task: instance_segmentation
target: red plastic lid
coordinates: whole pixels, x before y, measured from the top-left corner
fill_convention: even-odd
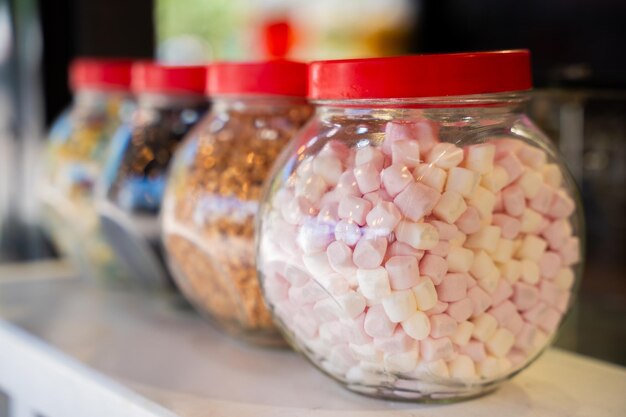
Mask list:
[[[109,59],[87,58],[77,58],[72,61],[69,68],[69,82],[72,90],[87,89],[89,88],[101,90],[129,90],[131,85],[131,68],[134,61],[127,59]]]
[[[132,69],[132,90],[136,93],[143,93],[147,92],[154,93],[177,94],[205,94],[206,90],[207,66],[172,66],[160,64],[153,62],[137,62]]]
[[[479,94],[526,90],[532,88],[530,65],[530,54],[528,50],[501,51],[404,56],[384,58],[317,61],[310,64],[309,77],[309,99],[378,99],[449,96]]]
[[[208,82],[207,88],[211,95],[272,95],[302,97],[307,97],[307,64],[299,62],[284,60],[271,60],[256,62],[224,62],[213,64],[208,72]]]

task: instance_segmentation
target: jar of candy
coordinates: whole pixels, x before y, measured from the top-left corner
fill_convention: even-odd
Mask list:
[[[148,61],[134,64],[132,71],[132,89],[137,98],[137,108],[128,124],[121,127],[114,138],[98,190],[98,210],[106,237],[137,283],[150,287],[168,287],[171,282],[163,260],[160,239],[159,215],[168,167],[175,151],[185,135],[200,119],[208,108],[208,100],[206,96],[206,66],[166,66]]]
[[[319,368],[351,390],[377,397],[428,401],[466,398],[489,392],[532,362],[550,343],[570,305],[581,263],[582,216],[575,185],[551,141],[524,114],[525,91],[531,88],[529,54],[526,50],[313,62],[310,67],[310,97],[318,107],[308,127],[297,136],[270,181],[260,214],[258,267],[266,300],[284,336]]]
[[[181,291],[198,310],[226,330],[252,342],[263,344],[279,344],[283,342],[264,305],[257,278],[255,262],[255,220],[264,182],[275,160],[296,131],[307,121],[313,111],[306,100],[307,70],[306,64],[288,61],[270,61],[247,63],[218,63],[210,66],[208,87],[213,101],[212,110],[186,140],[177,154],[166,190],[162,220],[163,239],[172,273]]]
[[[70,66],[69,79],[74,96],[73,103],[53,124],[46,147],[45,173],[40,190],[43,225],[60,251],[78,264],[83,274],[110,282],[118,280],[125,275],[124,269],[116,259],[112,249],[103,237],[94,202],[95,183],[102,171],[107,149],[115,131],[132,111],[133,104],[130,93],[131,61],[82,58],[74,60]]]

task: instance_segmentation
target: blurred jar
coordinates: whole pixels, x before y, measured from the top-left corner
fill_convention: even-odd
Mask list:
[[[214,104],[211,112],[186,140],[176,157],[166,191],[163,215],[163,238],[171,271],[180,289],[196,308],[226,330],[252,342],[263,344],[283,344],[264,305],[257,279],[255,261],[255,218],[264,183],[275,160],[294,134],[310,117],[312,109],[305,99],[307,83],[306,64],[287,61],[269,61],[254,63],[217,63],[209,71],[209,89]]]
[[[124,121],[128,119],[134,105],[130,94],[131,61],[82,58],[72,62],[69,72],[69,82],[74,95],[73,103],[55,122],[50,130],[46,153],[45,176],[41,189],[42,219],[45,228],[58,248],[78,264],[84,274],[111,282],[117,280],[126,275],[126,271],[117,260],[112,249],[104,239],[94,203],[96,182],[102,172],[107,150],[114,133]]]
[[[315,62],[310,65],[310,97],[317,106],[315,116],[293,142],[275,170],[260,211],[257,263],[266,300],[286,338],[318,367],[351,390],[377,397],[428,401],[467,398],[487,393],[528,365],[551,343],[569,307],[581,269],[582,210],[573,180],[552,143],[524,114],[525,90],[531,89],[529,57],[527,50],[467,54],[452,54]]]
[[[206,66],[166,66],[155,63],[141,62],[134,65],[132,71],[132,89],[137,98],[137,108],[128,124],[120,128],[114,139],[99,186],[98,210],[106,238],[129,270],[135,282],[147,287],[166,288],[171,284],[162,256],[160,237],[159,213],[169,165],[173,155],[185,135],[200,119],[208,108],[209,104],[205,94],[206,78]]]

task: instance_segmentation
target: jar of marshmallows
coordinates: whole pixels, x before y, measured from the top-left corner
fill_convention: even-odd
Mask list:
[[[529,53],[523,50],[313,62],[309,69],[309,97],[318,108],[311,122],[296,137],[271,177],[260,213],[257,264],[266,301],[285,338],[321,370],[351,390],[376,397],[425,401],[452,400],[476,396],[490,391],[528,365],[551,343],[569,307],[580,275],[583,231],[581,206],[574,183],[555,147],[524,113],[525,92],[532,88]]]
[[[176,283],[188,300],[202,313],[221,328],[238,337],[257,344],[272,345],[285,343],[275,327],[262,299],[255,262],[255,220],[264,184],[278,155],[311,115],[312,109],[306,100],[307,66],[302,63],[279,60],[263,62],[216,63],[211,66],[208,77],[213,106],[209,114],[186,139],[176,155],[165,194],[162,217],[162,230],[168,263]]]

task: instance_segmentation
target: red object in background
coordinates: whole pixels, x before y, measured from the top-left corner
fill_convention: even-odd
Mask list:
[[[69,83],[72,90],[86,89],[109,90],[119,90],[126,91],[130,89],[131,83],[131,68],[134,62],[129,59],[104,59],[83,57],[74,59],[71,63],[69,70]]]
[[[132,88],[133,92],[138,93],[144,92],[174,94],[206,94],[207,66],[174,66],[162,65],[155,62],[138,62],[133,65],[132,72]]]
[[[262,40],[264,49],[268,57],[273,58],[283,58],[287,56],[294,42],[294,32],[290,23],[286,20],[273,20],[265,23],[262,27]]]

